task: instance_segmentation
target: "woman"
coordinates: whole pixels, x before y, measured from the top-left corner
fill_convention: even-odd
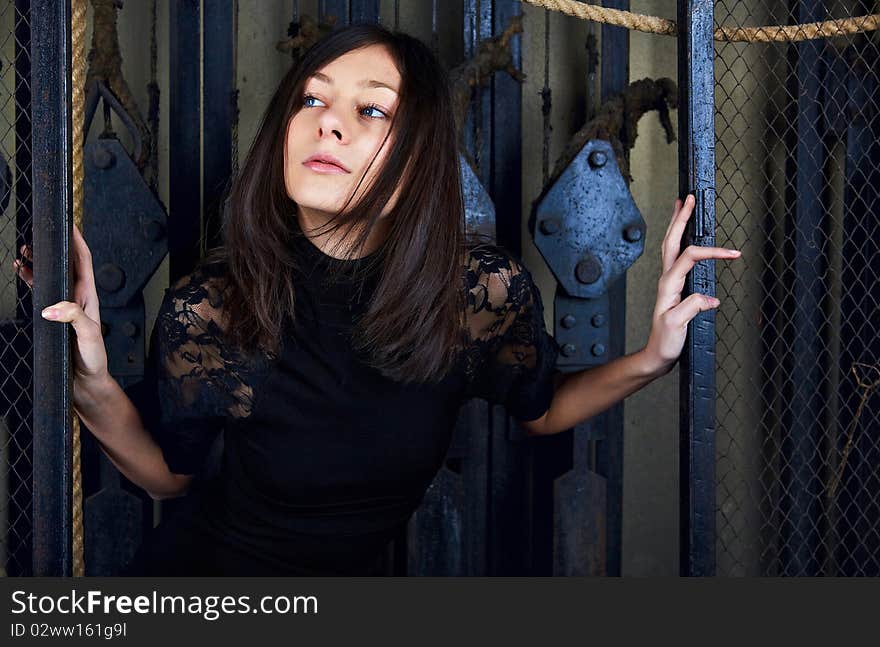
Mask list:
[[[108,373],[90,252],[76,228],[76,302],[59,302],[42,313],[51,320],[72,323],[77,337],[74,407],[121,473],[159,500],[186,494],[218,432],[225,433],[221,471],[153,530],[126,571],[130,574],[307,575],[370,574],[387,543],[404,527],[445,458],[460,404],[473,396],[503,404],[530,434],[555,434],[593,416],[670,370],[682,350],[688,321],[718,302],[698,294],[680,301],[686,274],[697,260],[736,257],[724,249],[691,247],[677,254],[694,198],[676,204],[663,246],[663,269],[651,333],[645,349],[592,370],[564,374],[555,372],[556,343],[544,328],[541,297],[523,263],[499,246],[466,240],[452,108],[444,71],[421,41],[370,24],[337,29],[310,49],[301,63],[285,76],[272,99],[246,161],[231,187],[222,246],[166,291],[152,334],[146,379],[125,393]],[[17,260],[19,274],[30,284],[33,273]]]

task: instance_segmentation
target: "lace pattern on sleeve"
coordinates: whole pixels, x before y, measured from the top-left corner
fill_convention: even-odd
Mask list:
[[[245,418],[252,413],[257,377],[265,374],[272,355],[256,358],[246,357],[223,340],[226,323],[222,306],[226,278],[219,272],[202,266],[167,288],[156,320],[151,355],[159,407],[159,416],[154,433],[172,471],[192,472],[200,465],[212,442],[228,418]]]
[[[466,397],[482,397],[492,403],[503,404],[511,415],[521,420],[530,420],[540,417],[549,407],[553,392],[553,380],[558,352],[557,342],[545,330],[542,298],[527,268],[515,257],[496,245],[481,244],[471,249],[466,270],[466,315],[468,342],[465,361]]]

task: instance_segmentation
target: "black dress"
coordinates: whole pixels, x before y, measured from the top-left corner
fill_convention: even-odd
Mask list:
[[[287,325],[278,356],[243,357],[223,343],[222,312],[223,267],[203,265],[166,290],[153,332],[145,379],[127,391],[174,473],[199,474],[216,435],[223,430],[223,455],[219,472],[181,500],[174,499],[174,509],[146,537],[124,575],[371,575],[388,544],[405,526],[443,462],[461,403],[475,396],[503,405],[519,420],[538,419],[550,406],[558,347],[544,328],[542,301],[526,267],[498,245],[472,245],[462,269],[467,291],[468,346],[456,366],[441,383],[404,385],[390,380],[360,360],[351,347],[349,335],[381,276],[381,262],[360,283],[353,272],[382,253],[381,249],[362,259],[340,260],[326,255],[297,229],[293,243],[305,269],[296,278],[296,325]],[[330,285],[324,280],[332,263],[342,268],[343,275]]]

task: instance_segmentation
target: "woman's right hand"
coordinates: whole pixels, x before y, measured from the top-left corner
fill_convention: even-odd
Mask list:
[[[75,378],[90,382],[104,380],[109,376],[107,356],[102,334],[100,314],[92,261],[91,253],[79,229],[73,225],[75,275],[73,291],[74,302],[62,301],[54,304],[43,311],[43,317],[51,321],[71,323],[76,333],[74,356],[74,364]],[[33,257],[32,250],[24,244],[20,250],[24,258],[15,259],[13,265],[18,276],[32,288],[34,279],[32,267]],[[31,263],[31,268],[25,264],[24,259]]]

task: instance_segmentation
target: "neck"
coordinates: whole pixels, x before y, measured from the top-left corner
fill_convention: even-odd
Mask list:
[[[358,258],[370,254],[380,247],[388,235],[388,224],[387,219],[381,217],[375,224],[358,256],[348,257],[361,230],[357,226],[352,229],[351,240],[347,240],[345,228],[325,230],[327,224],[333,216],[329,213],[297,205],[297,217],[300,228],[305,235],[326,255],[341,259]],[[316,233],[316,229],[324,230],[324,233]]]

